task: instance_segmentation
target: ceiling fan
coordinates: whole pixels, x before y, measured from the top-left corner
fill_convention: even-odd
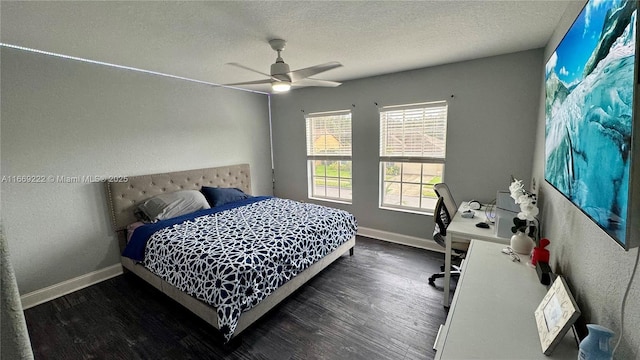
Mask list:
[[[228,84],[229,86],[242,85],[271,84],[273,92],[284,92],[289,90],[293,86],[311,86],[334,87],[341,85],[339,82],[317,79],[310,77],[317,74],[343,66],[338,62],[330,62],[296,70],[290,71],[289,65],[282,60],[281,53],[285,49],[286,41],[281,39],[273,39],[268,42],[272,49],[276,51],[278,55],[275,63],[271,65],[270,74],[265,73],[245,66],[238,63],[228,63],[228,64],[266,76],[268,79]]]

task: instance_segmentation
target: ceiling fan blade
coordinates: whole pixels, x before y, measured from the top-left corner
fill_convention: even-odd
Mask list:
[[[336,87],[341,85],[342,83],[338,82],[318,79],[312,78],[306,78],[295,82],[294,85],[299,86],[308,86],[329,87]]]
[[[229,65],[237,67],[250,71],[263,75],[271,79],[273,77],[269,74],[267,74],[263,72],[250,68],[238,63],[227,63],[227,65]]]
[[[305,78],[342,66],[339,62],[329,62],[327,63],[313,66],[306,68],[295,70],[290,72],[289,74],[293,82],[296,82]]]
[[[273,81],[270,79],[263,79],[265,80],[260,80],[245,82],[234,83],[224,84],[223,85],[227,86],[244,85],[248,85],[265,84],[269,84]]]

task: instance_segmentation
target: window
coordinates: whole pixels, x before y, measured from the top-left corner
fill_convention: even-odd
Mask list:
[[[306,131],[309,190],[309,197],[312,198],[352,203],[352,150],[351,111],[336,111],[334,112],[314,113],[306,115]]]
[[[437,198],[432,186],[442,181],[444,170],[446,147],[447,105],[446,101],[382,107],[380,113],[380,207],[383,208],[422,213],[433,213]]]

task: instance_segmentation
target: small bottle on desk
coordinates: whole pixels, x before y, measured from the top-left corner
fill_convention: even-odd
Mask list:
[[[610,342],[614,334],[614,332],[607,328],[596,324],[587,324],[589,334],[580,342],[579,349],[578,360],[610,360],[613,358],[612,349],[610,345]]]

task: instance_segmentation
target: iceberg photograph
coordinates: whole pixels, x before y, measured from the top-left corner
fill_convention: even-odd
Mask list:
[[[631,145],[634,117],[634,96],[636,59],[637,13],[638,2],[631,0],[611,0],[605,1],[589,0],[577,18],[547,62],[545,72],[545,179],[594,221],[615,240],[624,246],[626,240],[626,234],[630,179]]]

